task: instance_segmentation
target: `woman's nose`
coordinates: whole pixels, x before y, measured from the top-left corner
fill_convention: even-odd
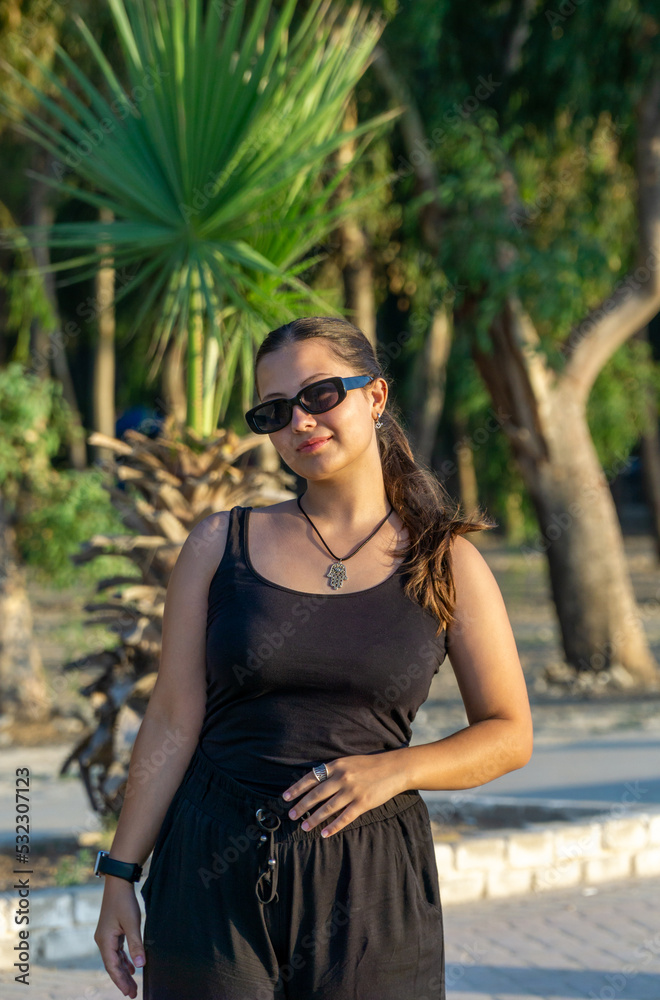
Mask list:
[[[315,422],[314,416],[306,411],[298,404],[294,404],[293,409],[291,423],[292,428],[301,429],[314,426]]]

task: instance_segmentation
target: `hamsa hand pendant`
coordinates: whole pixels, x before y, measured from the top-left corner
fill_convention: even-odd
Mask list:
[[[338,589],[342,587],[343,583],[347,578],[346,566],[340,561],[331,565],[331,566],[327,574],[326,574],[330,581],[330,586],[334,589]]]

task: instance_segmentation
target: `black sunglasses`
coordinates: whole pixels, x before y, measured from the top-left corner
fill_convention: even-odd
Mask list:
[[[258,434],[274,433],[288,425],[292,418],[294,405],[297,404],[310,414],[324,413],[332,409],[344,400],[348,390],[366,386],[377,376],[363,375],[351,377],[331,377],[320,380],[302,388],[298,394],[290,399],[278,398],[260,404],[246,412],[245,418],[251,430]]]

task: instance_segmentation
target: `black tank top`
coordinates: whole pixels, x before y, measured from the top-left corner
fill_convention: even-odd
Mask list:
[[[232,507],[225,551],[210,583],[206,636],[206,710],[199,741],[206,754],[227,774],[260,794],[276,797],[316,764],[351,755],[377,753],[409,745],[412,720],[427,697],[432,679],[446,657],[446,629],[436,638],[436,617],[403,594],[407,559],[386,579],[373,587],[350,593],[309,594],[265,580],[252,566],[246,541],[250,507]]]

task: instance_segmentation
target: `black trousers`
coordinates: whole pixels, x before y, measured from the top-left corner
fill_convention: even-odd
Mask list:
[[[263,799],[219,769],[198,745],[164,818],[154,848],[149,875],[140,890],[145,902],[143,1000],[446,1000],[443,919],[428,810],[418,790],[405,791],[361,816],[327,839],[320,836],[322,824],[307,832],[287,816],[290,805],[280,798]]]

